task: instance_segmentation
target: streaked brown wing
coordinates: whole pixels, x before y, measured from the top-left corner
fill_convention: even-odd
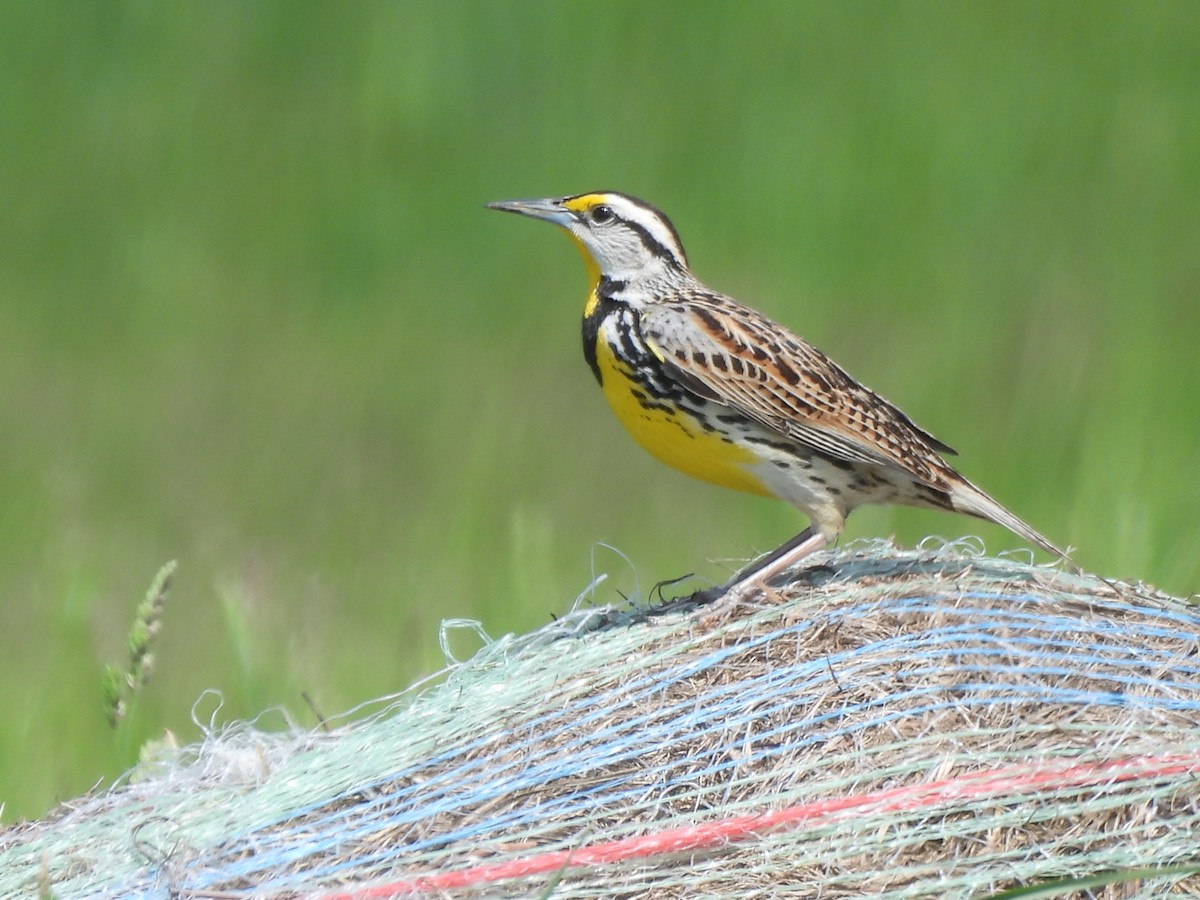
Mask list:
[[[683,301],[642,310],[640,321],[642,335],[657,353],[667,371],[695,393],[728,406],[760,424],[830,456],[852,462],[870,463],[899,469],[932,486],[943,486],[948,466],[939,454],[956,452],[917,425],[891,403],[859,384],[826,356],[783,327],[721,295],[696,292]]]

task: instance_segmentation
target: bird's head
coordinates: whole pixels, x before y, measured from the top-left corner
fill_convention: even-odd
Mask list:
[[[593,282],[598,282],[601,276],[627,281],[656,277],[668,277],[689,274],[686,256],[676,230],[666,216],[656,208],[631,196],[617,192],[603,191],[549,199],[501,201],[488,204],[489,208],[512,212],[552,222],[569,232],[581,251]]]

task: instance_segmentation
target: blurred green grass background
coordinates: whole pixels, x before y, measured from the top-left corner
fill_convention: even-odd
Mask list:
[[[592,577],[592,550],[604,541],[628,556],[597,550],[602,600],[690,571],[714,579],[804,525],[788,507],[694,483],[646,458],[609,415],[578,350],[584,283],[577,254],[554,230],[483,211],[488,200],[615,188],[646,197],[672,215],[700,277],[791,325],[960,451],[962,471],[1094,570],[1187,594],[1200,589],[1197,354],[1200,326],[1200,8],[1191,3],[810,3],[264,3],[12,3],[0,11],[0,530],[0,644],[7,684],[0,696],[0,794],[6,820],[35,815],[133,764],[139,744],[167,729],[194,741],[193,701],[215,688],[194,715],[223,722],[279,706],[311,725],[302,690],[327,714],[396,690],[442,663],[437,630],[442,618],[477,617],[491,634],[531,629],[566,608]],[[108,731],[99,699],[102,664],[121,660],[128,619],[159,564],[179,559],[152,683],[119,735]],[[1020,545],[1000,529],[940,514],[880,509],[855,514],[847,537],[980,534],[993,552]]]

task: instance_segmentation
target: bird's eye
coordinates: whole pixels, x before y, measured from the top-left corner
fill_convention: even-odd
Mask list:
[[[608,205],[599,205],[590,210],[590,217],[593,222],[597,224],[603,224],[612,220],[615,216],[613,210]]]

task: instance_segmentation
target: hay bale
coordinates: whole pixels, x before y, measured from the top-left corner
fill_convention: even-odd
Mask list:
[[[326,733],[268,733],[246,725],[219,729],[160,768],[0,837],[0,894],[32,891],[41,871],[56,896],[213,896],[242,891],[275,896],[541,896],[566,897],[805,896],[968,897],[1045,878],[1200,860],[1196,775],[1200,770],[1200,622],[1185,604],[1140,586],[1115,590],[1099,579],[948,550],[908,552],[873,543],[821,556],[779,590],[732,607],[583,608],[529,635],[502,639],[376,714]],[[1200,888],[1200,878],[1174,874],[1111,886],[1103,896],[1149,896]]]

